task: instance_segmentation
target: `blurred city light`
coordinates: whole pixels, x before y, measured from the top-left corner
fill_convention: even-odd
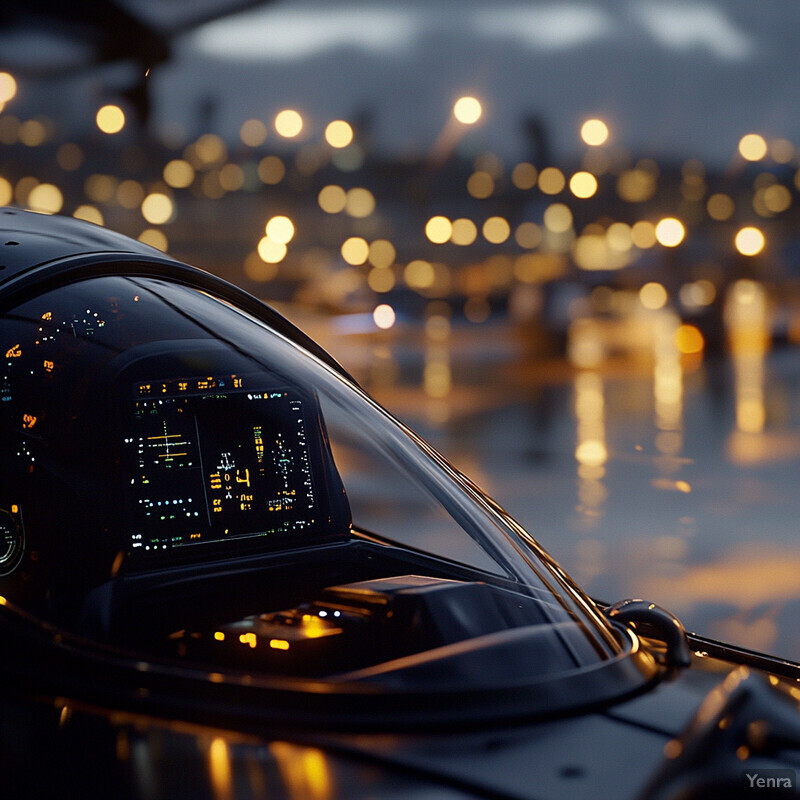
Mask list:
[[[288,244],[294,236],[295,230],[294,225],[288,217],[280,215],[271,218],[267,223],[265,227],[266,235],[274,242],[278,244]]]
[[[101,107],[96,114],[96,122],[97,126],[103,133],[110,134],[117,134],[124,128],[126,120],[125,115],[121,108],[117,105],[109,104]]]
[[[610,133],[607,124],[599,119],[594,118],[585,121],[581,127],[581,138],[588,146],[601,146],[607,143]]]
[[[396,315],[394,310],[389,304],[380,304],[373,310],[373,319],[377,327],[384,330],[387,330],[394,326],[396,319]]]
[[[762,252],[766,244],[766,241],[763,232],[758,228],[751,226],[747,226],[740,229],[735,236],[735,246],[739,253],[746,256],[755,256]]]
[[[344,148],[351,144],[354,138],[354,133],[350,124],[343,120],[336,120],[331,122],[326,126],[325,133],[325,139],[333,148]]]
[[[299,112],[293,109],[284,109],[277,114],[274,121],[275,129],[279,135],[285,138],[295,138],[302,132],[304,123],[302,117]]]
[[[745,160],[754,162],[762,160],[767,154],[768,150],[767,144],[764,138],[760,134],[750,133],[742,137],[739,142],[738,148],[741,155]]]
[[[477,98],[470,96],[463,96],[454,103],[453,110],[453,114],[456,120],[461,123],[467,125],[476,124],[482,115],[482,107],[480,102]]]
[[[15,78],[10,73],[0,71],[0,105],[10,102],[16,96],[17,90],[17,83]]]
[[[686,232],[685,227],[681,221],[672,217],[668,217],[659,221],[655,227],[655,235],[658,243],[665,247],[674,248],[681,244],[685,238]]]

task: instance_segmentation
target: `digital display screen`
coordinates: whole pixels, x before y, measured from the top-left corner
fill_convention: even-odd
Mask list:
[[[207,545],[225,540],[281,536],[311,530],[319,523],[320,510],[315,491],[308,427],[316,417],[313,399],[291,388],[248,389],[248,377],[232,375],[135,383],[133,417],[124,441],[129,478],[128,497],[131,526],[131,555]]]

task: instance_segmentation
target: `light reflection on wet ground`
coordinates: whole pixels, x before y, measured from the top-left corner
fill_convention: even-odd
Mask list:
[[[413,336],[399,333],[385,339],[342,337],[318,330],[313,332],[384,404],[423,435],[521,521],[592,596],[609,601],[639,596],[661,604],[678,614],[690,630],[800,661],[800,554],[796,524],[800,517],[800,353],[790,349],[777,350],[738,372],[731,361],[661,364],[615,363],[579,370],[561,361],[529,362],[505,327],[455,328],[434,356],[447,366],[446,391],[431,391],[425,380],[425,349],[408,346]]]

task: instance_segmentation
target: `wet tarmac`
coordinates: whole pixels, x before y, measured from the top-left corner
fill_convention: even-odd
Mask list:
[[[749,360],[685,358],[665,365],[622,358],[579,369],[558,358],[530,360],[518,338],[505,325],[454,326],[445,339],[421,339],[413,327],[365,336],[337,321],[301,320],[382,403],[423,435],[517,518],[592,596],[610,602],[629,597],[643,597],[678,613],[689,630],[800,661],[800,554],[798,528],[800,517],[800,351],[785,346]]]

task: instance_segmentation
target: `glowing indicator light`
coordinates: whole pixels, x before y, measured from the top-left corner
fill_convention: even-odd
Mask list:
[[[238,640],[243,644],[248,645],[251,649],[256,647],[257,643],[257,639],[256,634],[252,632],[248,632],[240,635]]]
[[[217,641],[224,641],[225,639],[225,633],[220,631],[216,631],[214,634],[214,639]]]
[[[21,349],[19,344],[17,344],[12,347],[6,352],[6,358],[16,358],[21,357],[22,353]]]
[[[38,419],[35,415],[25,414],[23,416],[23,429],[32,429],[35,425]]]
[[[288,641],[281,639],[271,639],[269,644],[270,648],[278,650],[288,651],[290,648],[290,644]]]

